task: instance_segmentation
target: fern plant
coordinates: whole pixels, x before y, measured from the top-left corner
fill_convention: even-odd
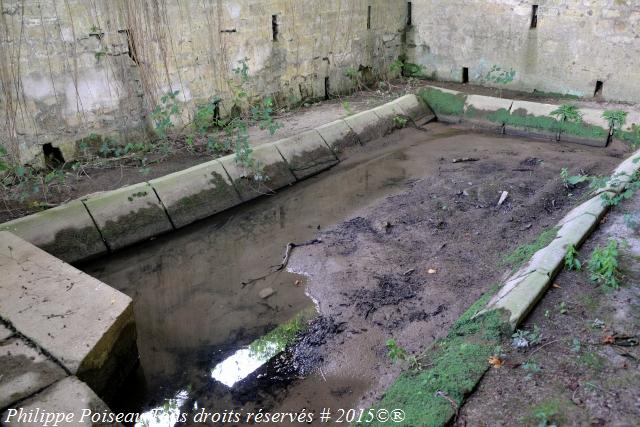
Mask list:
[[[582,114],[576,106],[567,104],[563,104],[549,114],[555,117],[560,121],[565,122],[582,123]]]

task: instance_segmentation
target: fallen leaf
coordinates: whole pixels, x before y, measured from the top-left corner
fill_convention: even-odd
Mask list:
[[[554,288],[558,288],[558,289],[562,287],[556,283],[555,283],[551,286]]]
[[[607,335],[602,338],[602,344],[609,345],[611,345],[615,343],[615,339],[614,336],[610,335]]]
[[[294,285],[296,286],[300,286],[302,284],[301,280],[295,280]]]
[[[434,274],[438,271],[437,270],[433,269],[428,269],[428,274]]]
[[[488,361],[491,366],[495,368],[499,368],[503,366],[504,362],[503,360],[498,357],[494,356],[490,356],[492,357],[489,357]]]

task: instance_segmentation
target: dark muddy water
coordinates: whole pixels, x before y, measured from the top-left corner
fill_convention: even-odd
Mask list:
[[[124,410],[142,411],[164,406],[164,410],[144,419],[151,425],[172,425],[178,409],[196,412],[205,405],[210,412],[269,405],[270,397],[280,392],[280,382],[299,376],[299,371],[283,375],[277,364],[288,365],[287,354],[266,365],[250,356],[249,345],[255,340],[315,304],[306,293],[305,276],[282,271],[253,282],[281,262],[287,242],[306,242],[318,233],[348,218],[355,212],[382,198],[406,189],[407,183],[426,174],[424,160],[407,154],[408,150],[432,140],[461,132],[435,124],[426,132],[404,130],[367,147],[329,172],[194,225],[91,263],[79,266],[82,270],[133,297],[141,365],[136,377],[126,385],[114,407]],[[333,378],[328,381],[335,392],[320,396],[323,404],[349,408],[369,384],[354,377]],[[261,298],[260,292],[275,292],[267,298]],[[314,370],[317,379],[323,376],[321,371]]]

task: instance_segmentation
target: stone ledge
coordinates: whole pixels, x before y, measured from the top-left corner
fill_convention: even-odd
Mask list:
[[[52,254],[67,262],[75,262],[93,257],[107,252],[107,248],[98,230],[82,202],[75,200],[66,204],[5,223],[0,226],[0,231],[8,231]]]
[[[276,147],[275,142],[263,144],[255,148],[252,153],[253,158],[263,169],[263,174],[268,178],[266,181],[257,179],[253,172],[242,165],[237,163],[234,155],[225,156],[217,160],[223,166],[240,196],[243,201],[247,201],[265,194],[267,194],[296,182],[296,178],[291,172],[287,163]]]
[[[131,298],[54,257],[8,232],[0,232],[0,273],[4,279],[0,285],[0,317],[27,339],[41,348],[69,372],[78,376],[88,383],[99,393],[106,389],[107,382],[128,373],[137,360],[136,335]]]
[[[230,180],[224,168],[220,162],[214,160],[149,181],[166,210],[174,226],[180,228],[199,220],[210,216],[241,203],[242,201]]]
[[[365,144],[384,135],[384,129],[380,129],[381,126],[379,117],[371,110],[367,110],[347,117],[344,119],[347,124],[358,137],[361,143]]]
[[[345,121],[341,119],[316,128],[316,130],[321,136],[325,142],[339,159],[340,160],[344,159],[343,154],[346,149],[361,145],[357,134],[349,127]]]
[[[97,225],[104,239],[110,250],[118,249],[153,237],[174,229],[165,211],[153,189],[147,182],[125,187],[119,189],[90,196],[83,201]]]
[[[297,180],[301,180],[305,178],[313,175],[338,163],[338,159],[321,136],[315,129],[292,137],[277,141],[275,146],[286,161]]]

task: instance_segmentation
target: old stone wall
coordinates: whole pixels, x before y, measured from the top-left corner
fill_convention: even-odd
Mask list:
[[[570,94],[582,97],[592,97],[595,93],[598,80],[603,84],[599,93],[603,99],[636,102],[640,101],[640,37],[640,2],[631,0],[412,0],[412,27],[408,35],[408,61],[423,65],[426,75],[442,80],[463,81],[463,68],[467,68],[470,83],[499,86],[486,76],[495,65],[503,71],[515,71],[513,82],[504,86],[512,89]],[[532,29],[534,5],[536,18]]]
[[[57,0],[3,0],[0,26],[0,117],[0,143],[16,158],[23,162],[41,163],[44,144],[61,148],[65,159],[74,158],[79,140],[97,135],[110,137],[120,141],[134,141],[147,137],[150,111],[159,104],[161,96],[170,91],[179,91],[178,100],[184,103],[183,120],[188,121],[198,105],[217,96],[221,98],[221,114],[227,113],[233,85],[229,81],[237,78],[233,70],[246,57],[250,76],[244,87],[252,100],[271,95],[279,105],[294,104],[305,99],[324,97],[327,93],[339,93],[354,87],[354,80],[346,75],[349,68],[358,71],[358,77],[372,79],[382,76],[401,51],[407,11],[402,1],[372,0]]]

